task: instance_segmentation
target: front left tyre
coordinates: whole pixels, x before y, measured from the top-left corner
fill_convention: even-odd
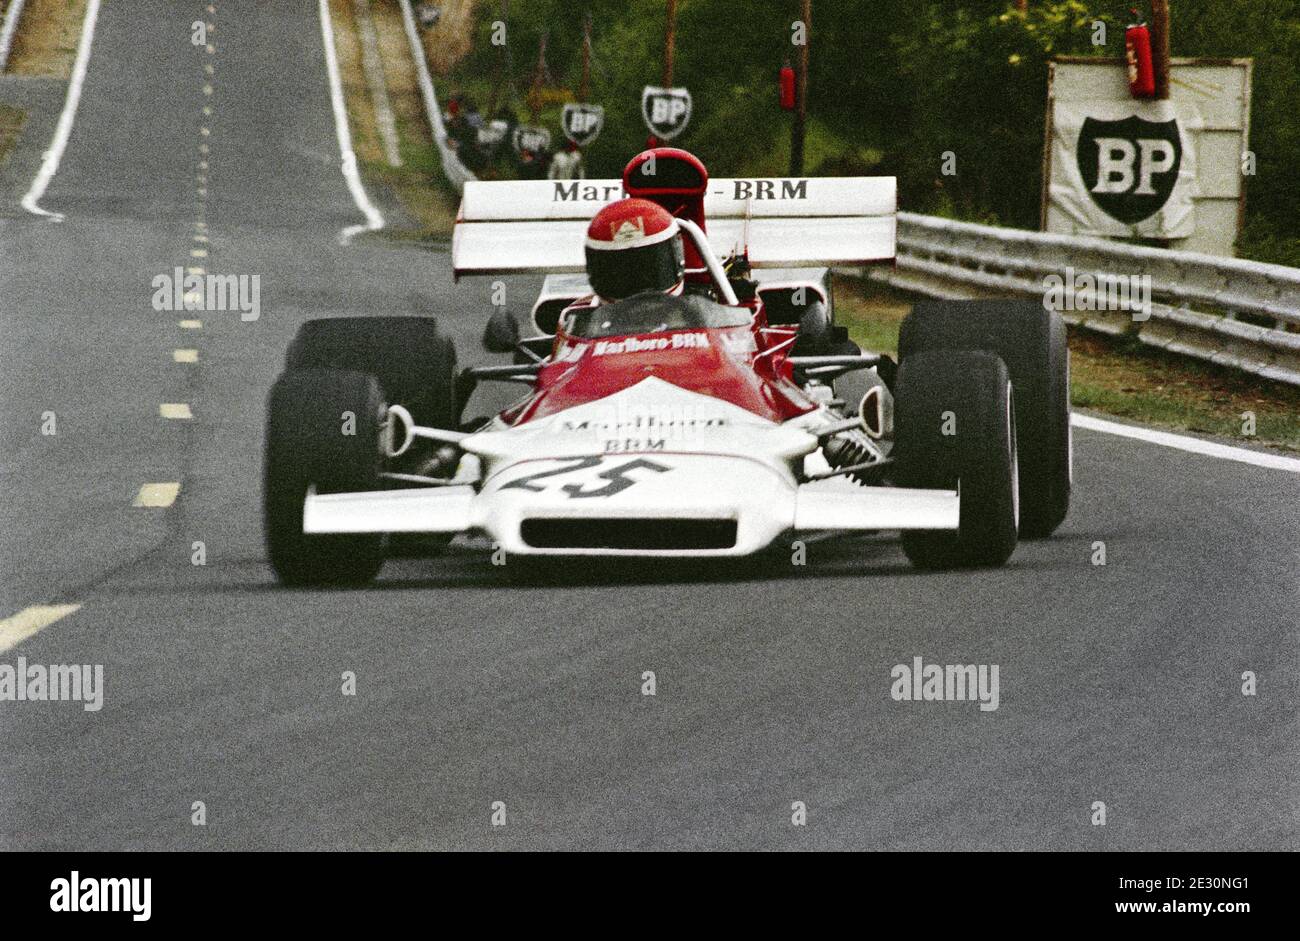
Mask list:
[[[979,300],[925,301],[917,303],[900,328],[899,346],[901,360],[929,351],[987,351],[1003,359],[1015,388],[1021,491],[1020,538],[1030,539],[1046,537],[1056,530],[1067,516],[1072,486],[1072,451],[1069,358],[1066,327],[1059,313],[1045,309],[1039,301],[984,299]]]
[[[303,505],[309,492],[330,493],[376,490],[382,488],[380,438],[384,396],[377,380],[369,374],[338,369],[304,368],[288,370],[278,378],[270,393],[266,428],[263,501],[265,538],[271,565],[280,581],[288,585],[358,585],[376,577],[385,559],[383,534],[307,535],[303,533]]]

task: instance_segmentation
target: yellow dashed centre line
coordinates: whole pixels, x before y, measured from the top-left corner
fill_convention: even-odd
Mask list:
[[[80,609],[81,604],[65,604],[61,605],[39,605],[29,606],[16,614],[0,620],[0,653],[5,653],[51,624]]]
[[[181,486],[179,482],[165,482],[161,483],[149,483],[142,485],[132,504],[134,507],[161,508],[171,507],[177,497]]]
[[[181,487],[179,482],[143,484],[133,501],[134,507],[165,508],[171,506],[177,498]],[[193,413],[188,403],[160,403],[159,416],[166,420],[193,420]],[[199,350],[191,348],[173,349],[172,358],[174,363],[197,363]],[[206,223],[202,219],[203,212],[201,204],[198,211],[199,218],[194,224],[195,233],[192,237],[193,242],[201,246],[208,243]],[[207,192],[205,188],[208,163],[206,159],[200,159],[196,176],[197,192],[200,197],[205,197]],[[178,320],[178,328],[197,331],[202,328],[202,321],[197,319]],[[203,297],[197,292],[191,291],[184,294],[183,301],[188,305],[201,303]],[[205,259],[209,254],[205,248],[197,247],[188,251],[191,259]],[[202,276],[206,274],[206,267],[196,264],[186,267],[186,274]],[[205,96],[213,95],[213,85],[205,82],[203,90]],[[210,153],[208,143],[200,143],[198,150],[203,155]],[[210,128],[204,125],[200,127],[201,138],[210,137]],[[204,70],[207,75],[212,75],[214,71],[212,64],[206,64]],[[215,52],[215,46],[209,43],[205,48],[209,56]],[[206,116],[211,115],[212,109],[205,105],[202,112]],[[205,25],[210,32],[216,28],[210,22]],[[214,7],[208,6],[209,13],[214,12]]]

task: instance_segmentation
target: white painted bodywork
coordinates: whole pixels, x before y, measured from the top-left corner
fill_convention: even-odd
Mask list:
[[[957,492],[856,486],[844,480],[801,484],[795,473],[823,466],[816,432],[840,418],[829,412],[817,411],[779,425],[731,404],[651,377],[612,396],[512,428],[497,420],[459,442],[478,477],[462,485],[307,496],[304,512],[304,531],[311,534],[382,532],[480,533],[512,554],[543,555],[741,556],[759,551],[788,533],[958,528],[959,500]],[[735,546],[717,549],[623,549],[595,546],[546,550],[528,545],[520,531],[527,519],[735,520],[737,527]],[[632,482],[608,496],[590,495],[613,487],[611,476]]]
[[[718,258],[743,251],[754,268],[840,265],[857,266],[894,259],[896,248],[896,180],[892,177],[802,178],[759,180],[711,179],[703,201],[709,241]],[[519,181],[467,182],[451,244],[455,276],[506,273],[580,273],[586,269],[582,238],[592,217],[604,204],[623,197],[621,180]]]

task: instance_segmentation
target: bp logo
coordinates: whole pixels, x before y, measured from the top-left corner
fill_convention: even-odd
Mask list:
[[[686,88],[665,88],[647,85],[643,90],[642,106],[643,118],[649,130],[661,140],[670,140],[682,132],[688,124],[691,115],[692,101],[690,93]]]
[[[1133,225],[1151,217],[1167,203],[1178,179],[1183,153],[1183,146],[1177,121],[1155,122],[1133,116],[1117,121],[1105,121],[1087,117],[1083,122],[1076,152],[1079,169],[1086,188],[1094,201],[1105,213],[1123,223]]]
[[[517,154],[527,150],[536,153],[549,149],[551,139],[549,130],[545,128],[525,125],[520,125],[515,129],[512,139],[512,146]]]
[[[604,111],[603,106],[586,103],[568,103],[564,105],[561,120],[562,128],[567,138],[580,147],[586,147],[595,140],[603,127]]]

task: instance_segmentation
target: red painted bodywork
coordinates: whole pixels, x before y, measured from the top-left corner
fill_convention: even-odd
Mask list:
[[[793,329],[760,327],[761,309],[751,326],[682,329],[633,336],[638,343],[667,342],[670,348],[644,351],[600,353],[600,344],[617,344],[626,337],[614,337],[597,340],[572,338],[561,332],[556,339],[552,360],[540,372],[533,393],[502,413],[502,418],[510,424],[520,424],[605,398],[653,376],[678,387],[729,402],[774,422],[781,423],[818,407],[791,379],[791,368],[786,359],[796,333]],[[706,336],[708,345],[672,349],[674,334]]]
[[[500,414],[502,419],[514,426],[605,398],[653,376],[680,388],[729,402],[778,424],[815,409],[818,405],[792,381],[792,366],[787,360],[798,331],[790,327],[769,327],[760,299],[756,297],[740,305],[750,312],[750,324],[732,327],[679,329],[632,336],[639,342],[668,346],[664,348],[600,354],[597,346],[626,338],[584,339],[563,333],[564,314],[549,362],[540,371],[532,394]],[[670,212],[704,227],[703,197],[707,187],[707,173],[697,157],[676,148],[659,148],[635,156],[623,173],[628,194],[652,200]],[[629,185],[636,171],[652,154],[661,167],[672,160],[687,163],[701,175],[700,185],[686,189]],[[676,334],[703,334],[708,343],[673,347]],[[687,268],[703,266],[690,241],[686,240]],[[590,297],[570,308],[595,304]]]
[[[702,162],[688,151],[669,147],[657,147],[638,154],[626,166],[623,175],[624,190],[630,197],[643,198],[656,203],[676,217],[686,219],[696,224],[707,234],[707,223],[703,207],[704,195],[707,191],[708,173]],[[674,162],[683,165],[699,177],[699,185],[692,187],[676,187],[655,184],[669,175],[666,165]],[[703,267],[704,263],[691,241],[687,238],[684,243],[687,280],[708,284],[710,279]],[[655,161],[654,180],[640,174],[640,168],[651,161]]]

